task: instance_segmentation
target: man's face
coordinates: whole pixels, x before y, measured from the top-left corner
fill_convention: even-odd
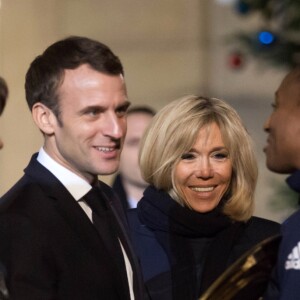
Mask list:
[[[140,142],[146,128],[147,128],[153,117],[149,114],[140,112],[138,113],[133,113],[128,115],[127,120],[127,132],[121,157],[120,166],[119,170],[122,176],[122,179],[126,181],[130,184],[139,187],[143,188],[147,186],[146,182],[142,179],[138,162],[138,158]]]
[[[126,113],[129,105],[123,76],[119,75],[113,76],[107,75],[94,70],[87,65],[83,65],[73,70],[65,70],[65,74],[63,82],[58,91],[59,97],[60,118],[63,126],[60,126],[56,118],[52,116],[55,121],[53,127],[53,133],[46,138],[45,149],[56,161],[88,181],[92,182],[97,175],[107,175],[116,171],[119,164],[119,159],[126,131]]]
[[[274,108],[272,113],[266,122],[264,128],[268,135],[267,144],[263,151],[266,153],[266,163],[268,168],[272,171],[285,174],[291,173],[295,170],[300,168],[300,106],[300,80],[295,76],[299,76],[299,73],[292,72],[285,78],[276,93],[275,102],[273,106]]]

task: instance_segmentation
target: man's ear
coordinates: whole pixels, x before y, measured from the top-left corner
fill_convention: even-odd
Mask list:
[[[53,134],[55,126],[57,126],[57,120],[54,114],[50,108],[39,102],[33,105],[32,110],[32,116],[35,123],[44,134],[49,135]]]

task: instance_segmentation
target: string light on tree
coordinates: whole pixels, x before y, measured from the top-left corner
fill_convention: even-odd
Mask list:
[[[250,7],[248,3],[244,1],[240,0],[242,1],[237,1],[235,5],[235,8],[237,12],[244,15],[248,14],[251,8]]]
[[[229,5],[233,4],[236,0],[216,0],[217,3],[224,5]]]
[[[258,32],[257,36],[259,43],[263,44],[261,45],[269,46],[275,43],[276,38],[274,34],[270,31],[266,31],[265,30]]]
[[[230,53],[228,57],[228,65],[230,69],[235,70],[240,70],[244,65],[245,59],[243,54],[239,51],[237,51],[235,50]]]

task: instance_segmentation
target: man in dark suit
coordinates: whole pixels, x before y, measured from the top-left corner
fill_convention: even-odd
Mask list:
[[[24,175],[2,198],[0,204],[0,258],[7,270],[7,283],[12,299],[33,300],[61,299],[65,300],[128,299],[142,300],[142,287],[139,269],[128,238],[121,206],[114,198],[110,187],[97,180],[98,175],[106,175],[116,172],[126,131],[126,113],[129,105],[121,62],[107,46],[97,41],[81,37],[70,37],[53,44],[32,62],[26,76],[26,98],[35,123],[43,135],[44,143],[39,152],[33,155]]]

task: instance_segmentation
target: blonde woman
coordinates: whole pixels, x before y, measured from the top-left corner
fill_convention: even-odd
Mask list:
[[[136,211],[129,212],[133,239],[142,266],[145,283],[151,299],[160,300],[177,299],[182,300],[197,299],[226,268],[257,243],[280,232],[278,223],[252,216],[254,205],[254,195],[257,178],[257,166],[250,137],[235,110],[222,100],[195,96],[186,96],[167,105],[155,116],[144,136],[140,152],[140,166],[143,177],[150,186],[146,189]]]

